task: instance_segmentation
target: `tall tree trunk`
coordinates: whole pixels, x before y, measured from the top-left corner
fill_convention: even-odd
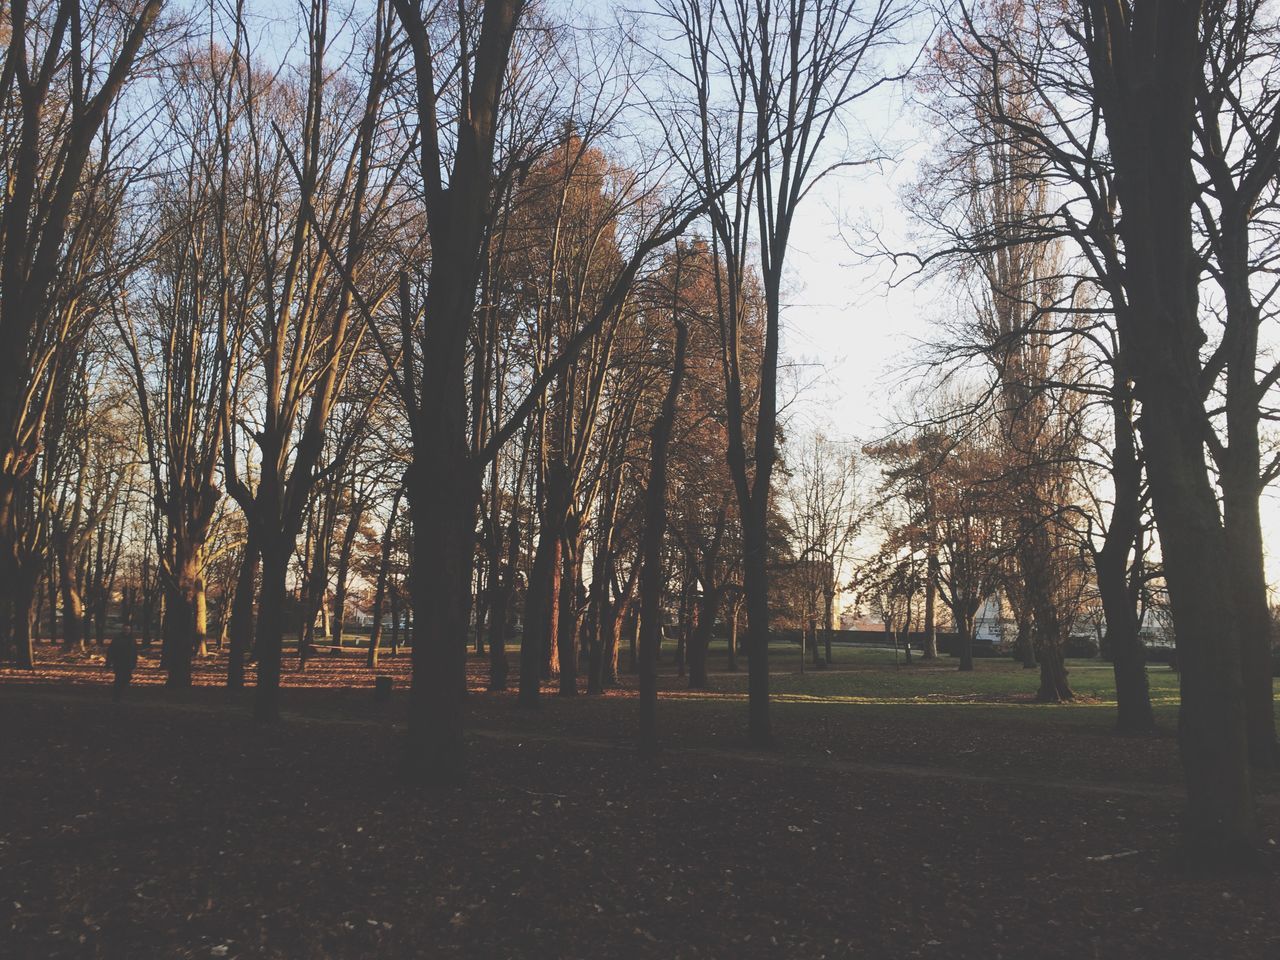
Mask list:
[[[1106,644],[1112,660],[1117,698],[1117,733],[1145,733],[1154,729],[1155,723],[1150,697],[1145,651],[1139,632],[1138,602],[1143,572],[1136,569],[1131,577],[1128,567],[1131,552],[1136,553],[1141,534],[1141,463],[1138,459],[1127,380],[1117,376],[1112,399],[1114,430],[1111,473],[1114,491],[1114,506],[1101,548],[1095,555],[1095,576],[1106,622]]]
[[[251,524],[238,570],[228,629],[229,645],[227,685],[229,689],[242,689],[244,685],[244,662],[253,646],[253,630],[254,601],[261,553]]]
[[[553,573],[559,565],[559,537],[544,526],[539,531],[539,539],[535,550],[526,593],[523,633],[521,642],[519,702],[525,706],[537,706],[543,674],[543,665],[548,649],[552,613],[550,600],[557,591]]]
[[[825,664],[829,666],[833,664],[832,647],[834,627],[834,592],[830,589],[824,592],[824,654]],[[908,661],[910,658],[910,642],[908,637]]]
[[[162,661],[168,674],[166,686],[177,688],[190,687],[192,680],[192,659],[197,646],[198,561],[191,547],[179,546],[175,552],[173,568],[165,579]]]
[[[363,511],[357,506],[353,506],[343,537],[337,563],[334,599],[332,636],[334,645],[340,648],[343,644],[350,563],[351,556]]]
[[[559,670],[559,696],[572,697],[577,695],[578,653],[578,638],[579,618],[577,612],[578,559],[579,553],[576,533],[568,532],[561,546],[562,560],[558,602],[557,655]],[[570,531],[576,528],[575,524],[570,526]]]
[[[1128,734],[1149,732],[1155,725],[1150,699],[1144,647],[1140,635],[1137,615],[1129,588],[1123,554],[1107,553],[1105,544],[1096,563],[1098,588],[1106,621],[1106,641],[1112,660],[1117,696],[1116,732]]]
[[[398,585],[392,583],[390,593],[391,635],[390,641],[392,656],[397,656],[399,652],[400,640],[400,594]]]
[[[1230,579],[1232,567],[1219,517],[1216,497],[1209,483],[1200,437],[1203,421],[1183,408],[1186,401],[1162,385],[1153,389],[1164,395],[1154,402],[1144,397],[1141,427],[1150,466],[1152,494],[1176,634],[1181,686],[1179,737],[1188,791],[1187,844],[1196,858],[1235,858],[1252,848],[1257,836],[1251,784],[1239,626]]]
[[[742,524],[744,553],[743,566],[747,614],[748,691],[748,735],[750,743],[756,746],[767,746],[771,741],[769,706],[768,648],[769,638],[769,621],[766,520],[764,515],[766,497],[761,495],[751,505],[752,519]]]
[[[685,357],[688,340],[688,327],[676,317],[676,339],[673,372],[658,416],[651,431],[650,471],[644,501],[644,524],[641,536],[640,609],[641,629],[639,659],[639,748],[642,755],[650,756],[658,750],[657,712],[657,655],[661,637],[661,621],[660,606],[663,587],[662,550],[667,520],[666,511],[668,446],[676,415],[678,398],[685,370]]]
[[[489,647],[490,663],[489,690],[501,691],[507,688],[509,670],[506,646],[507,630],[510,618],[510,604],[515,585],[521,539],[517,501],[512,503],[512,514],[507,533],[507,555],[506,570],[495,570],[495,588],[497,593],[491,606]]]
[[[1276,769],[1278,759],[1275,720],[1271,633],[1272,629],[1265,572],[1257,474],[1251,470],[1251,476],[1237,481],[1224,472],[1222,476],[1225,531],[1241,634],[1241,658],[1250,763],[1257,769]]]
[[[377,668],[382,629],[383,610],[386,598],[394,530],[400,503],[404,490],[402,485],[396,488],[387,523],[383,532],[372,612],[372,620],[369,645],[366,664],[370,669]],[[394,620],[397,613],[393,605],[393,632],[395,629]]]
[[[202,657],[208,656],[207,642],[208,638],[208,600],[205,580],[202,572],[196,574],[193,586],[193,605],[194,621],[193,652]]]
[[[924,639],[923,660],[934,660],[938,658],[936,616],[936,606],[938,562],[935,549],[931,543],[927,549],[926,558]]]
[[[480,494],[478,478],[460,441],[466,431],[441,431],[427,448],[437,452],[434,464],[416,460],[408,473],[407,491],[413,528],[413,560],[410,571],[410,588],[414,613],[412,644],[413,670],[409,701],[408,774],[416,781],[434,784],[459,783],[466,771],[463,735],[468,621],[475,541],[475,516]]]
[[[1132,17],[1118,17],[1100,0],[1090,0],[1092,32],[1086,42],[1094,93],[1101,105],[1115,176],[1115,196],[1124,212],[1117,225],[1124,251],[1127,302],[1116,314],[1121,350],[1128,360],[1142,414],[1139,423],[1176,635],[1181,684],[1179,737],[1188,797],[1184,834],[1185,850],[1197,861],[1236,861],[1254,857],[1257,829],[1250,773],[1239,614],[1230,578],[1232,563],[1203,447],[1212,430],[1204,405],[1199,352],[1205,338],[1200,323],[1197,288],[1201,272],[1191,224],[1198,186],[1192,165],[1195,93],[1203,78],[1201,3],[1138,2]]]

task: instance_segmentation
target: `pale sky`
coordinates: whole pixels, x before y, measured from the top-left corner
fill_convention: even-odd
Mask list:
[[[788,411],[796,430],[821,429],[834,439],[864,442],[882,434],[909,397],[913,362],[920,354],[920,344],[936,334],[936,322],[952,309],[945,286],[938,283],[889,285],[886,266],[866,263],[849,249],[846,223],[872,223],[901,250],[910,249],[909,224],[900,204],[900,191],[915,178],[915,160],[925,148],[925,138],[899,95],[871,105],[869,123],[878,123],[899,145],[898,160],[882,164],[880,169],[829,181],[816,191],[804,209],[789,255],[790,281],[783,322],[783,349],[788,360],[802,364],[800,378],[807,386]],[[1262,509],[1268,582],[1280,589],[1280,490],[1273,484],[1263,496]]]

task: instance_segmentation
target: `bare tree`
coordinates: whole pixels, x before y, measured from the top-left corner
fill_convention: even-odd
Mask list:
[[[101,280],[85,266],[98,261],[112,236],[123,187],[112,168],[111,139],[100,137],[113,106],[143,56],[144,43],[160,15],[163,0],[142,0],[95,13],[87,24],[80,0],[35,5],[18,0],[6,6],[9,39],[0,64],[0,160],[6,183],[0,217],[0,643],[10,644],[17,622],[28,622],[35,578],[24,567],[19,532],[22,493],[38,456],[44,419],[69,352],[97,313],[76,302],[86,283]]]
[[[691,89],[679,91],[678,98],[692,94],[693,106],[667,132],[707,197],[715,264],[724,263],[719,320],[728,406],[728,454],[743,530],[745,595],[748,613],[749,737],[758,746],[771,740],[768,701],[769,584],[767,531],[777,439],[777,372],[782,289],[786,257],[797,209],[815,182],[832,169],[858,161],[837,143],[849,107],[893,78],[875,70],[875,58],[909,16],[909,5],[893,0],[776,3],[771,0],[735,4],[674,0],[661,8],[679,32],[680,53],[673,57],[675,71]],[[757,256],[765,309],[758,398],[752,410],[746,408],[742,348],[747,325],[745,293],[750,258]],[[727,179],[736,185],[731,191],[721,189]]]

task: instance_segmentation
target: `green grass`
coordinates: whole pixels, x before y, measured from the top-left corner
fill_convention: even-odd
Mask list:
[[[957,659],[945,656],[933,661],[923,661],[917,652],[909,665],[896,651],[843,646],[834,646],[832,666],[817,670],[808,662],[801,674],[798,647],[793,644],[770,645],[771,693],[799,700],[810,699],[821,702],[904,703],[928,704],[947,701],[1033,698],[1039,685],[1039,671],[1024,669],[1021,664],[1005,657],[976,659],[974,671],[960,672]],[[1080,706],[1113,705],[1116,697],[1113,667],[1108,661],[1067,660],[1071,688],[1081,699]],[[737,673],[724,672],[728,661],[723,643],[713,644],[709,667],[714,691],[725,693],[746,693],[746,659],[740,655]],[[1158,711],[1175,708],[1179,700],[1179,677],[1165,664],[1149,664],[1148,673],[1152,702]],[[662,671],[674,671],[675,644],[664,644]]]

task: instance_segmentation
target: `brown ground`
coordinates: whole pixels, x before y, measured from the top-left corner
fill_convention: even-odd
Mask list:
[[[750,753],[741,742],[744,705],[733,698],[666,694],[660,708],[667,751],[654,763],[641,762],[630,747],[636,703],[628,691],[591,701],[548,699],[535,715],[518,710],[511,695],[471,697],[470,778],[464,789],[432,792],[404,787],[396,777],[400,702],[375,706],[360,664],[332,657],[291,683],[285,723],[269,730],[255,726],[243,701],[213,687],[177,693],[150,686],[112,705],[100,667],[76,660],[50,664],[36,677],[0,672],[0,958],[91,957],[119,958],[716,957],[1192,957],[1280,957],[1280,883],[1270,875],[1197,878],[1182,872],[1171,853],[1180,798],[1173,738],[1117,739],[1086,709],[1051,720],[1030,707],[841,705],[781,702],[773,709],[779,745],[771,754]],[[1260,808],[1266,837],[1280,836],[1280,796],[1266,783]],[[216,663],[197,678],[217,682]],[[403,676],[404,660],[384,669]]]

